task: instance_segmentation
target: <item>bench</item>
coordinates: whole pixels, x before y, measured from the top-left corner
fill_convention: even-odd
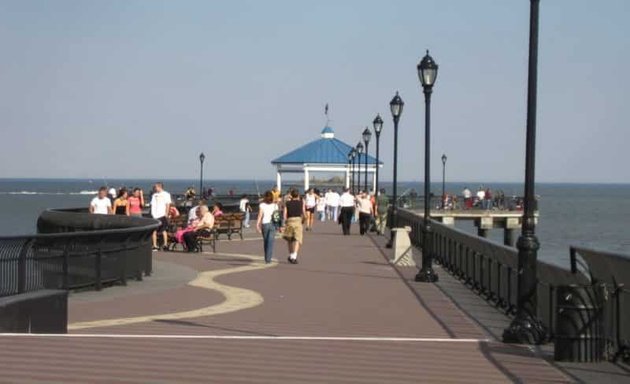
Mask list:
[[[235,234],[240,236],[241,240],[243,239],[243,225],[244,213],[231,213],[229,214],[225,214],[215,219],[215,229],[217,236],[217,240],[219,235],[225,234],[230,241],[233,235]]]

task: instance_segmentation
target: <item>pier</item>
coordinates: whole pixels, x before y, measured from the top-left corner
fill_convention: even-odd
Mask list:
[[[501,229],[504,231],[503,244],[507,246],[514,246],[515,239],[514,236],[514,231],[519,229],[522,224],[523,211],[501,210],[491,210],[472,209],[468,210],[431,210],[430,214],[431,218],[449,226],[454,226],[456,221],[464,220],[469,221],[473,221],[479,237],[488,238],[488,232],[493,229]],[[421,217],[425,215],[419,210],[412,211]],[[536,223],[537,221],[538,213],[536,213]]]
[[[305,233],[305,243],[297,266],[287,263],[285,242],[279,238],[275,242],[274,264],[263,264],[261,237],[250,229],[242,240],[220,241],[216,253],[153,252],[152,275],[140,281],[133,280],[99,291],[70,293],[67,334],[0,334],[0,370],[3,380],[11,382],[172,382],[272,383],[286,382],[343,383],[488,382],[576,382],[588,377],[623,382],[629,375],[622,367],[608,363],[592,365],[558,363],[553,360],[553,348],[504,344],[500,334],[510,321],[499,305],[496,309],[450,274],[450,265],[436,266],[441,281],[433,285],[414,283],[416,268],[392,264],[393,251],[385,248],[386,238],[372,234],[343,236],[337,223],[317,223],[313,232]],[[406,224],[415,216],[400,217]],[[413,257],[421,260],[416,249]]]

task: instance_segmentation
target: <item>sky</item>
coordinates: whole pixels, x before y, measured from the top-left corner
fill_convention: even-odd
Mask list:
[[[424,179],[424,99],[415,68],[427,48],[440,67],[432,98],[432,180],[441,180],[441,154],[447,154],[447,180],[521,182],[524,177],[529,0],[437,0],[197,1],[121,0],[99,1],[65,0],[1,0],[0,5],[0,177],[51,178],[197,178],[200,152],[206,153],[206,179],[274,179],[271,160],[317,138],[325,124],[324,107],[328,102],[330,122],[338,138],[353,145],[378,112],[385,122],[381,138],[382,180],[392,180],[393,128],[388,102],[398,90],[405,103],[399,127],[399,181]],[[541,0],[540,25],[536,179],[541,182],[630,182],[627,154],[630,141],[630,112],[626,104],[630,97],[630,0]]]

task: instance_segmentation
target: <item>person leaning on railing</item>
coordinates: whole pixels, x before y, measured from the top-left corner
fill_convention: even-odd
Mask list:
[[[209,236],[211,231],[214,226],[215,220],[214,215],[211,213],[206,205],[202,205],[198,208],[200,220],[196,224],[193,230],[188,232],[184,233],[183,238],[186,248],[188,252],[197,252],[197,240],[199,236]]]

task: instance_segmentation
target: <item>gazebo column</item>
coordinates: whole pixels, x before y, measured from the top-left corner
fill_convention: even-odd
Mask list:
[[[372,191],[373,191],[375,195],[378,191],[376,191],[376,168],[373,168],[372,177]]]
[[[350,188],[350,170],[349,165],[347,168],[346,166],[345,177],[345,188]]]
[[[282,184],[282,180],[281,171],[279,170],[277,171],[276,180],[276,184],[278,191],[282,191],[281,184]]]
[[[309,175],[309,171],[308,167],[304,167],[304,192],[306,192],[309,188],[309,181],[310,176]]]

